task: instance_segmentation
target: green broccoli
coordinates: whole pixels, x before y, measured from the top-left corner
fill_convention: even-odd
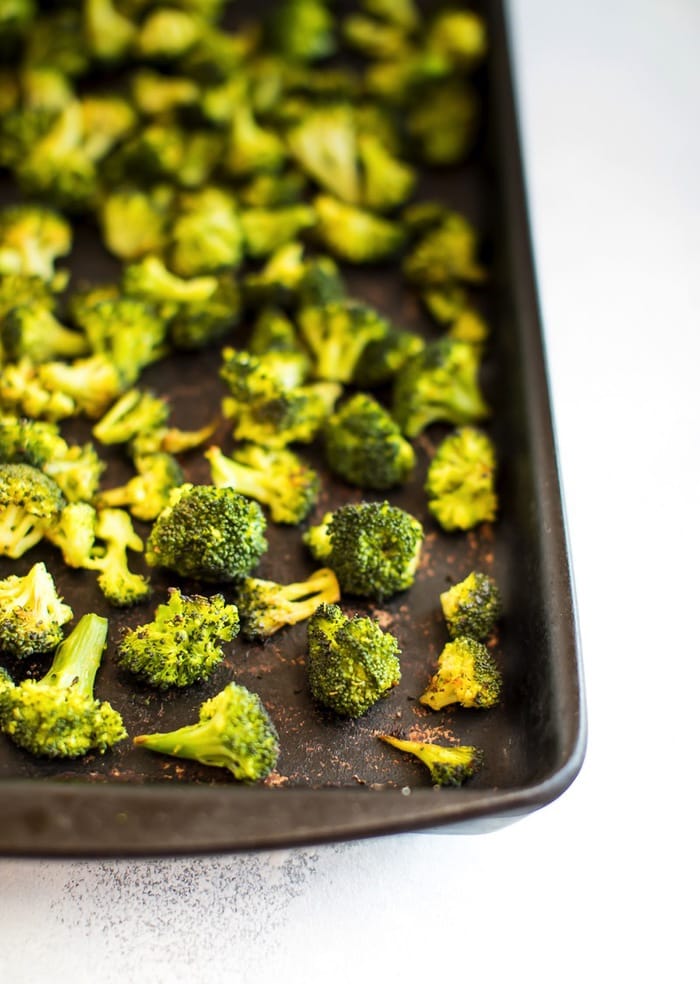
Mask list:
[[[370,306],[355,300],[346,299],[332,302],[321,306],[303,308],[299,313],[298,322],[301,335],[314,356],[314,371],[317,378],[325,380],[346,383],[352,379],[355,368],[366,346],[384,336],[389,330],[389,323]]]
[[[124,378],[120,369],[106,353],[98,353],[69,363],[58,361],[52,361],[40,364],[37,368],[36,376],[39,386],[52,397],[66,399],[73,404],[73,414],[84,413],[89,417],[96,418],[102,415],[110,404],[120,396],[128,383]],[[32,415],[29,409],[27,415]]]
[[[435,710],[439,710],[451,704],[457,704],[469,708],[487,708],[495,706],[499,702],[502,685],[502,676],[492,655],[483,643],[469,636],[459,636],[446,644],[438,657],[437,668],[426,689],[419,699],[421,703]]]
[[[315,231],[327,250],[340,260],[355,264],[373,263],[390,259],[402,248],[405,238],[404,229],[398,222],[379,216],[328,195],[319,195],[313,202],[317,218]]]
[[[64,563],[71,568],[84,568],[90,565],[92,552],[95,545],[97,518],[96,510],[90,503],[83,501],[67,503],[54,524],[45,531],[45,538],[61,551]]]
[[[240,618],[242,635],[248,639],[266,639],[286,626],[297,624],[310,617],[321,603],[334,604],[340,600],[340,590],[336,576],[330,568],[320,568],[303,581],[285,584],[259,578],[245,578],[237,586],[235,598]]]
[[[146,561],[150,566],[166,568],[186,577],[216,582],[234,581],[249,575],[267,548],[265,516],[260,505],[229,488],[218,489],[211,485],[192,485],[185,483],[171,493],[170,503],[159,515],[152,528],[146,544]]]
[[[373,388],[390,383],[408,360],[422,351],[425,343],[422,337],[414,332],[397,328],[387,322],[387,329],[381,337],[369,341],[363,350],[354,368],[352,379],[354,384],[363,388]]]
[[[178,461],[170,454],[161,451],[150,453],[133,455],[136,474],[123,485],[102,490],[97,497],[97,507],[126,507],[135,519],[152,522],[168,504],[171,491],[183,484],[184,476]]]
[[[351,397],[329,418],[324,429],[326,460],[332,472],[351,484],[364,489],[385,490],[404,484],[408,479],[415,465],[416,456],[412,446],[403,436],[397,424],[377,400],[365,393],[357,393]]]
[[[235,201],[230,194],[219,188],[207,187],[198,191],[184,192],[178,197],[177,212],[169,231],[168,257],[170,265],[175,274],[185,278],[195,277],[237,267],[243,258],[244,247],[243,230]]]
[[[480,358],[478,352],[470,344],[446,337],[429,343],[418,353],[406,361],[395,377],[393,389],[392,414],[407,437],[416,437],[431,424],[437,422],[465,425],[488,416],[489,410],[481,391],[479,383]]]
[[[363,203],[366,208],[373,211],[384,212],[392,211],[405,203],[413,194],[417,181],[417,174],[414,168],[395,157],[378,137],[370,133],[361,133],[358,138],[358,150],[363,176]]]
[[[0,324],[13,309],[31,307],[38,310],[39,308],[54,312],[57,306],[56,280],[60,280],[60,277],[54,277],[50,283],[36,276],[25,275],[20,273],[0,273]]]
[[[17,363],[8,363],[0,367],[0,406],[4,412],[55,422],[73,416],[78,412],[75,401],[70,395],[46,387],[38,377],[38,366],[26,359],[22,359]]]
[[[69,445],[64,454],[57,454],[46,460],[41,467],[43,472],[56,482],[68,502],[92,501],[98,490],[101,477],[107,466],[91,443],[87,442],[83,445]]]
[[[382,20],[395,25],[407,32],[412,32],[420,26],[421,17],[414,0],[362,0],[361,6],[370,14]]]
[[[495,452],[492,443],[486,434],[472,427],[461,427],[446,436],[437,447],[428,467],[425,486],[429,509],[443,529],[449,531],[470,529],[479,523],[492,521],[496,518],[498,501],[494,484]]]
[[[455,68],[471,69],[482,60],[487,50],[488,42],[486,26],[483,18],[473,11],[447,8],[438,12],[429,25],[425,42],[427,49],[444,55]]]
[[[55,649],[63,638],[63,626],[73,618],[73,611],[59,596],[52,576],[42,562],[35,564],[26,575],[11,575],[0,581],[0,651],[18,657],[25,657],[32,654],[49,652]]]
[[[317,108],[305,113],[301,120],[287,132],[287,139],[290,150],[299,168],[325,190],[345,203],[360,204],[362,192],[355,121],[350,106],[342,104]]]
[[[275,6],[274,12],[265,22],[266,39],[272,49],[288,59],[301,62],[313,62],[329,57],[336,52],[335,20],[326,0],[283,0]]]
[[[61,358],[72,358],[87,354],[91,350],[86,336],[61,324],[49,308],[41,305],[33,304],[29,306],[18,306],[9,311],[0,322],[0,350],[8,361],[18,361],[25,357],[35,364]]]
[[[131,18],[122,14],[112,0],[85,0],[83,10],[85,39],[91,56],[100,62],[113,63],[121,61],[130,53],[137,33],[137,27]]]
[[[159,116],[197,105],[202,95],[200,86],[193,79],[183,76],[177,76],[161,73],[146,66],[133,72],[130,77],[131,97],[137,109],[146,116]]]
[[[241,685],[231,682],[222,691],[201,706],[198,722],[170,732],[136,736],[134,745],[160,753],[197,761],[206,765],[228,769],[237,780],[250,783],[264,779],[276,766],[279,755],[279,738],[275,727],[259,696]]]
[[[340,270],[334,259],[325,255],[317,255],[306,261],[304,276],[299,284],[298,301],[298,307],[303,308],[321,306],[343,299],[346,295],[346,287]]]
[[[475,746],[446,746],[433,743],[402,739],[389,735],[378,735],[381,740],[401,751],[412,755],[420,760],[429,770],[433,785],[440,787],[459,787],[468,779],[473,777],[483,763],[483,752]]]
[[[446,166],[458,164],[463,160],[473,144],[476,136],[478,120],[478,101],[474,93],[462,79],[439,80],[419,93],[408,110],[406,118],[406,130],[414,155],[420,161],[430,166]],[[480,268],[469,270],[469,279],[482,279]]]
[[[348,46],[369,58],[386,59],[396,59],[408,54],[408,44],[406,34],[403,28],[395,24],[383,22],[360,13],[354,13],[344,18],[342,25],[343,37]]]
[[[126,443],[141,434],[160,430],[168,421],[170,410],[166,400],[157,396],[151,391],[131,388],[120,397],[93,426],[92,433],[102,443],[108,445]]]
[[[284,245],[296,239],[302,232],[315,226],[317,219],[316,210],[308,204],[302,202],[289,205],[270,208],[246,208],[241,211],[241,220],[244,232],[247,255],[254,259],[267,257]]]
[[[113,363],[126,385],[132,385],[138,378],[145,367],[163,357],[167,349],[166,340],[168,325],[152,303],[137,297],[120,296],[115,298],[97,300],[93,305],[83,304],[76,314],[77,323],[84,332],[93,353],[104,355]]]
[[[126,185],[107,192],[98,203],[97,214],[103,242],[108,251],[121,260],[128,262],[135,261],[149,255],[158,253],[166,247],[172,214],[174,192],[169,186],[161,185],[146,190]]]
[[[95,538],[102,542],[94,546],[89,556],[78,566],[98,572],[97,583],[107,601],[115,607],[125,608],[144,602],[151,594],[150,583],[146,577],[129,569],[128,551],[143,552],[143,542],[134,529],[129,513],[120,508],[103,508],[96,512],[94,531]]]
[[[97,163],[99,167],[103,159],[133,131],[137,124],[138,118],[136,111],[127,99],[120,95],[94,93],[83,96],[80,102],[83,129],[82,148],[89,159]]]
[[[19,274],[38,277],[51,283],[55,275],[55,261],[69,253],[72,245],[72,230],[67,220],[54,210],[44,206],[22,204],[7,206],[0,211],[0,274]]]
[[[101,701],[94,696],[94,682],[106,642],[108,626],[107,619],[95,614],[86,614],[58,647],[49,670],[40,680],[26,680],[6,692],[4,698],[3,730],[13,742],[33,755],[52,758],[75,758],[93,750],[103,753],[125,737],[126,733],[121,716],[109,703]]]
[[[272,522],[296,526],[305,519],[315,504],[319,493],[320,481],[318,473],[289,448],[265,448],[251,443],[235,448],[230,456],[224,455],[220,448],[213,446],[207,449],[205,456],[210,465],[212,484],[218,488],[230,488],[267,506]]]
[[[356,718],[364,714],[394,687],[399,683],[401,678],[400,649],[397,640],[391,633],[383,631],[374,619],[359,616],[347,617],[338,605],[322,603],[310,618],[308,624],[307,674],[311,693],[318,702],[341,715]]]
[[[261,172],[278,171],[285,165],[287,153],[284,143],[279,135],[272,130],[259,126],[246,95],[242,92],[231,108],[231,114],[227,148],[224,153],[222,164],[227,172],[237,179]]]
[[[239,619],[236,605],[226,603],[222,595],[207,597],[197,595],[185,596],[176,588],[170,588],[168,602],[157,607],[152,621],[125,631],[118,646],[116,658],[119,665],[157,688],[184,687],[209,678],[225,656],[220,643],[231,641],[239,632]]]
[[[440,223],[428,229],[404,258],[402,269],[408,282],[422,288],[430,288],[464,282],[471,283],[484,281],[485,272],[478,258],[478,236],[471,224],[461,215],[449,212]]]
[[[272,254],[262,268],[245,276],[242,287],[246,304],[256,309],[268,305],[288,307],[296,301],[301,284],[306,274],[306,266],[303,259],[304,247],[302,243],[290,242],[281,247]]]
[[[138,262],[128,264],[123,271],[122,286],[125,294],[143,298],[172,314],[182,305],[206,303],[217,290],[218,282],[216,276],[210,275],[187,278],[181,277],[169,271],[160,257],[152,254],[146,256]]]
[[[500,590],[494,578],[482,572],[472,571],[467,577],[440,595],[441,606],[448,632],[452,639],[467,635],[481,641],[487,639],[501,614],[502,606]]]
[[[303,199],[308,183],[305,175],[294,169],[289,169],[279,174],[261,173],[252,175],[240,189],[238,195],[240,201],[245,207],[271,209],[276,207],[297,204]]]
[[[300,382],[308,377],[311,367],[311,360],[299,337],[295,326],[289,317],[279,308],[268,306],[262,308],[253,326],[248,339],[247,350],[251,355],[259,357],[270,370],[271,376],[278,379],[289,378],[290,369],[289,364],[297,367],[292,373]]]
[[[324,516],[321,523],[308,529],[303,538],[314,558],[332,568],[337,576],[343,592],[383,601],[410,587],[414,582],[423,540],[423,530],[419,521],[409,513],[385,501],[347,504]]]
[[[55,481],[33,466],[21,463],[1,463],[0,468],[0,555],[18,559],[43,538],[47,530],[56,520],[65,504],[63,496]]]
[[[195,13],[164,6],[149,11],[145,19],[140,25],[135,45],[141,58],[151,62],[173,61],[178,59],[194,46],[204,33],[205,25]]]
[[[282,353],[278,352],[271,353],[267,352],[256,355],[249,351],[225,347],[222,351],[222,362],[219,373],[234,401],[248,403],[260,397],[268,397],[299,386],[306,379],[307,363],[299,351]]]
[[[432,318],[442,327],[447,329],[448,337],[476,344],[484,342],[489,333],[488,325],[481,313],[472,305],[466,289],[461,285],[455,283],[428,289],[422,292],[421,299]]]

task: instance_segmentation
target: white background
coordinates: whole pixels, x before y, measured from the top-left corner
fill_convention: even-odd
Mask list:
[[[691,0],[510,0],[530,200],[553,399],[578,594],[589,710],[589,751],[579,779],[557,802],[499,832],[481,836],[408,835],[363,842],[247,856],[132,862],[0,861],[0,980],[5,984],[84,984],[268,982],[465,980],[567,982],[599,980],[697,982],[697,781],[699,409],[696,380],[700,358],[700,142],[700,1]]]

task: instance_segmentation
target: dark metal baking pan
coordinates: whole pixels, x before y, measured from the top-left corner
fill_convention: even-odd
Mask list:
[[[437,428],[419,441],[420,467],[415,478],[395,499],[422,519],[429,534],[414,588],[383,606],[355,606],[355,610],[376,613],[397,636],[402,647],[402,683],[358,721],[340,721],[318,710],[309,699],[304,670],[305,627],[290,628],[262,645],[231,642],[223,665],[209,682],[177,695],[155,695],[126,679],[109,658],[122,626],[147,620],[143,610],[107,611],[90,574],[64,570],[54,554],[36,547],[20,566],[45,558],[77,616],[94,609],[110,617],[110,645],[98,678],[98,694],[122,710],[130,734],[166,729],[195,719],[198,706],[232,677],[260,693],[280,730],[282,750],[277,772],[264,786],[236,784],[225,772],[133,749],[128,740],[106,755],[62,764],[32,759],[3,739],[0,745],[0,854],[24,856],[116,856],[262,849],[431,828],[483,832],[528,814],[557,798],[577,776],[585,751],[585,709],[573,590],[531,250],[505,19],[500,2],[486,4],[491,49],[483,76],[484,126],[478,149],[466,168],[434,178],[426,190],[469,215],[484,230],[490,247],[492,276],[480,299],[493,329],[483,380],[494,413],[488,427],[499,451],[499,521],[467,535],[443,535],[425,510],[422,485],[429,452],[441,435]],[[494,651],[504,674],[503,700],[495,710],[429,712],[417,702],[446,637],[437,595],[476,566],[495,574],[504,595],[504,613]],[[434,738],[480,745],[485,751],[485,768],[461,789],[433,789],[423,766],[378,741],[376,734],[412,728]],[[209,381],[216,376],[218,353],[210,352],[148,371],[143,383],[172,394],[177,419],[191,426],[207,420],[219,395]],[[257,570],[260,576],[291,581],[313,569],[297,531],[270,527],[270,548]],[[396,321],[417,326],[422,316],[383,272],[351,272],[350,290],[375,303]],[[105,280],[115,269],[89,229],[78,231],[73,276]],[[330,506],[360,495],[330,481],[312,521]],[[182,462],[191,481],[208,480],[196,454]],[[155,574],[153,604],[164,599],[169,581]]]

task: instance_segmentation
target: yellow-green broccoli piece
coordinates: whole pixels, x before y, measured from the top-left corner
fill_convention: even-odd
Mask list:
[[[363,489],[385,490],[405,484],[414,469],[416,458],[412,445],[403,436],[399,427],[390,415],[374,397],[364,393],[356,393],[340,406],[326,423],[324,430],[324,444],[326,461],[332,472],[351,484]]]
[[[340,588],[334,572],[329,568],[320,568],[303,581],[284,584],[259,578],[245,578],[237,585],[235,597],[241,622],[241,634],[248,639],[263,639],[271,636],[286,626],[295,625],[311,616],[321,603],[334,604],[340,600]]]
[[[497,515],[498,501],[495,485],[495,450],[489,437],[483,432],[471,427],[461,427],[446,436],[438,446],[428,467],[425,486],[429,510],[443,529],[449,531],[469,529],[482,522],[493,521]]]
[[[483,764],[483,751],[475,746],[446,746],[434,743],[403,739],[390,735],[378,735],[381,740],[399,750],[412,755],[418,759],[428,768],[433,785],[440,787],[459,787],[468,779],[472,778]]]
[[[43,538],[47,530],[54,524],[65,504],[65,500],[56,482],[34,466],[21,463],[1,463],[0,468],[0,555],[16,559],[22,556]]]
[[[419,698],[421,703],[437,711],[452,704],[458,704],[467,708],[491,708],[499,702],[502,686],[502,675],[492,655],[483,643],[469,636],[459,636],[446,644],[438,657],[437,668],[426,689]]]
[[[494,578],[482,572],[472,571],[467,577],[439,595],[441,606],[447,629],[450,637],[469,636],[482,641],[488,638],[501,614],[502,609],[501,592]]]
[[[54,580],[44,563],[35,564],[25,575],[11,575],[0,581],[0,651],[18,657],[25,657],[33,654],[53,651],[63,639],[63,626],[73,618],[73,612],[70,606],[64,603],[58,594]]]

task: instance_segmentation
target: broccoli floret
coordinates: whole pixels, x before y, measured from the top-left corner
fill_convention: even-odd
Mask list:
[[[356,126],[350,106],[341,104],[328,107],[322,107],[305,113],[301,120],[287,132],[287,140],[292,154],[301,170],[328,192],[347,203],[359,204],[361,200],[361,177],[359,168]]]
[[[183,595],[178,588],[170,588],[168,602],[157,607],[152,621],[126,631],[119,644],[116,656],[118,664],[157,688],[184,687],[209,678],[225,656],[220,643],[231,641],[239,632],[239,616],[235,605],[226,603],[222,595],[215,595],[211,597]]]
[[[72,5],[49,5],[53,10],[36,18],[26,40],[24,59],[25,64],[30,67],[47,67],[58,71],[72,79],[77,78],[85,73],[89,67],[90,56],[84,43],[81,12],[78,4]]]
[[[304,276],[299,285],[298,300],[300,308],[322,306],[343,299],[346,295],[346,287],[340,270],[335,261],[329,256],[320,255],[309,259],[306,263]]]
[[[284,245],[296,239],[304,230],[312,228],[316,224],[317,214],[314,208],[304,202],[281,207],[269,208],[247,208],[241,211],[241,219],[244,231],[247,254],[254,259],[268,256]]]
[[[137,28],[133,20],[119,11],[112,0],[85,0],[83,7],[84,29],[88,49],[93,58],[102,62],[117,62],[125,58],[130,52],[137,33]]]
[[[101,701],[94,696],[94,682],[106,642],[108,626],[107,619],[95,614],[85,614],[67,638],[58,646],[49,671],[41,680],[26,680],[9,690],[4,699],[3,731],[19,746],[34,755],[52,758],[75,758],[93,750],[103,753],[125,737],[126,733],[121,716],[109,703]]]
[[[83,150],[92,161],[99,162],[135,128],[138,118],[134,109],[128,101],[121,96],[95,93],[82,98],[80,103],[84,133],[82,143]]]
[[[171,493],[171,502],[158,516],[147,539],[145,560],[150,566],[167,568],[183,576],[214,582],[234,581],[250,574],[268,546],[265,535],[266,521],[260,505],[229,488],[218,489],[212,485],[192,485],[185,483]]]
[[[246,177],[261,172],[278,171],[284,166],[287,156],[287,151],[283,141],[274,131],[260,126],[245,94],[240,94],[236,102],[232,105],[227,147],[225,151],[222,163],[227,172],[236,178]]]
[[[272,366],[271,371],[274,378],[286,377],[288,370],[287,362],[291,359],[294,364],[299,366],[297,371],[300,380],[306,378],[310,370],[310,359],[298,335],[295,325],[283,311],[276,307],[266,306],[261,311],[254,324],[248,340],[247,352],[262,359],[266,365]]]
[[[89,566],[96,536],[97,514],[95,508],[88,502],[81,501],[67,504],[56,521],[45,531],[45,538],[60,550],[65,564],[73,568],[84,568]]]
[[[102,415],[110,404],[122,393],[128,383],[124,378],[120,369],[110,357],[102,352],[70,363],[55,361],[43,363],[37,367],[37,380],[40,386],[52,396],[61,397],[72,402],[75,413],[84,413],[89,417],[96,418]]]
[[[341,715],[356,718],[364,714],[401,681],[400,650],[397,640],[391,633],[383,631],[375,620],[367,617],[347,617],[337,605],[322,603],[310,618],[308,624],[308,637],[307,672],[311,693],[318,702]]]
[[[158,430],[166,424],[170,411],[167,402],[150,391],[131,388],[125,392],[93,426],[92,433],[102,443],[107,445],[127,443],[138,435]]]
[[[412,755],[420,760],[429,770],[433,785],[441,787],[447,786],[459,787],[477,772],[483,763],[483,752],[475,746],[444,746],[433,743],[402,739],[389,735],[378,735],[381,740],[401,751]]]
[[[322,306],[304,308],[299,312],[298,321],[301,335],[314,356],[314,371],[317,378],[336,382],[347,383],[352,379],[355,368],[366,346],[371,342],[383,337],[389,330],[389,323],[371,307],[358,301],[348,299],[329,303]]]
[[[419,699],[421,703],[433,709],[438,710],[455,703],[468,708],[488,708],[497,704],[500,698],[502,683],[502,676],[491,654],[484,644],[469,636],[461,636],[447,643],[438,657],[437,668],[426,689]]]
[[[502,606],[500,590],[494,578],[482,572],[472,571],[466,578],[440,595],[441,606],[448,632],[452,639],[462,636],[470,636],[482,642],[489,636],[501,614]]]
[[[150,254],[158,253],[166,247],[171,219],[174,193],[171,188],[162,185],[148,190],[131,187],[121,187],[107,193],[98,205],[98,218],[103,241],[107,249],[115,256],[124,261],[134,261]]]
[[[464,287],[458,284],[450,284],[441,287],[431,288],[422,292],[422,301],[433,319],[442,327],[447,329],[448,337],[474,344],[482,343],[489,335],[489,328],[485,320],[472,304]]]
[[[169,232],[170,243],[168,254],[170,265],[176,274],[186,278],[219,271],[224,268],[232,269],[238,266],[242,260],[244,248],[243,231],[237,208],[231,195],[218,188],[208,187],[198,191],[184,193],[178,197],[178,213]]]
[[[207,302],[216,291],[218,284],[216,277],[211,275],[188,278],[180,277],[168,270],[161,258],[155,255],[149,255],[140,261],[126,266],[123,273],[122,285],[126,294],[144,298],[157,305],[170,306],[169,310],[174,311],[182,304],[201,304]]]
[[[400,329],[387,323],[387,329],[382,336],[369,342],[362,352],[354,368],[352,382],[363,388],[374,388],[390,382],[409,359],[423,350],[425,343],[421,336],[411,331]]]
[[[395,24],[383,22],[360,13],[350,15],[344,19],[342,24],[343,36],[348,46],[356,50],[369,58],[390,59],[400,58],[406,54],[408,49],[406,33],[403,28]]]
[[[313,62],[331,56],[336,50],[335,27],[334,17],[325,0],[283,0],[275,6],[274,12],[266,21],[266,34],[268,43],[272,49],[288,59],[303,62]]]
[[[306,274],[306,268],[303,257],[304,248],[303,244],[292,242],[283,246],[271,255],[261,270],[247,274],[243,283],[243,290],[245,301],[251,307],[258,308],[268,305],[277,305],[287,307],[296,300],[300,286]]]
[[[202,705],[197,723],[183,727],[171,732],[136,736],[134,745],[157,752],[197,761],[209,766],[227,768],[237,780],[250,783],[264,779],[276,766],[279,754],[279,738],[275,727],[259,696],[240,685],[231,682],[225,689]]]
[[[55,283],[61,277],[55,277],[50,284],[36,276],[28,276],[21,274],[0,274],[0,323],[13,309],[31,307],[35,309],[41,308],[53,312],[57,304],[57,297],[54,291]]]
[[[55,273],[55,260],[70,253],[72,242],[72,231],[68,222],[57,211],[37,205],[22,204],[7,206],[0,211],[0,274],[19,274],[38,277],[49,282],[53,280]]]
[[[484,270],[478,259],[478,237],[473,227],[463,216],[450,212],[442,222],[428,230],[406,256],[403,262],[403,273],[410,283],[423,288],[442,286],[456,282],[481,282],[484,278]]]
[[[147,454],[135,454],[134,463],[137,474],[123,485],[102,490],[97,499],[97,507],[126,507],[134,518],[144,521],[153,521],[168,504],[171,491],[183,483],[184,477],[181,467],[172,455],[161,451]]]
[[[404,229],[400,224],[327,195],[318,195],[314,201],[317,221],[315,230],[326,249],[339,259],[355,264],[379,262],[393,257],[403,245],[405,237]]]
[[[79,566],[99,572],[97,582],[100,589],[108,602],[115,607],[129,607],[143,602],[150,596],[151,588],[147,578],[130,570],[128,560],[128,551],[143,552],[143,542],[134,529],[129,513],[122,509],[114,508],[105,508],[97,511],[94,531],[95,537],[100,543],[92,549],[90,556]]]
[[[89,442],[83,445],[69,445],[63,455],[57,454],[44,462],[42,470],[57,483],[68,502],[92,501],[97,491],[101,477],[107,464],[100,458],[94,446]]]
[[[159,116],[197,105],[202,95],[200,86],[190,78],[163,74],[145,67],[134,72],[131,76],[131,93],[133,101],[140,112],[147,116]]]
[[[72,416],[77,413],[76,401],[69,395],[49,388],[38,377],[38,366],[26,359],[22,359],[17,363],[8,363],[0,368],[0,404],[5,411],[26,416],[35,419],[43,419],[49,421],[58,421]]]
[[[63,626],[73,618],[73,611],[59,596],[53,579],[44,563],[37,563],[24,575],[11,575],[0,581],[0,651],[19,657],[53,651],[63,639]]]
[[[218,488],[230,488],[267,506],[273,523],[296,525],[305,519],[315,504],[320,488],[320,479],[317,472],[294,452],[287,448],[266,448],[253,444],[247,444],[234,449],[231,456],[225,456],[219,447],[212,446],[204,454],[210,465],[212,483]]]
[[[293,169],[280,174],[259,173],[252,176],[239,191],[239,198],[242,204],[251,208],[272,208],[297,204],[302,200],[307,187],[307,181],[306,176]]]
[[[329,419],[324,429],[326,460],[332,472],[351,484],[364,489],[386,490],[404,484],[408,479],[415,465],[415,453],[412,446],[402,435],[400,429],[393,419],[377,400],[365,393],[357,393],[345,402]]]
[[[306,370],[306,363],[298,359],[295,352],[286,359],[277,358],[279,353],[272,354],[265,352],[256,356],[248,350],[240,350],[227,347],[222,350],[222,364],[219,373],[234,400],[246,402],[297,386],[304,381]]]
[[[194,46],[204,33],[205,25],[196,15],[184,10],[178,10],[171,7],[158,7],[149,13],[140,26],[136,42],[137,51],[144,59],[155,62],[162,61],[166,62],[178,59]]]
[[[368,133],[361,133],[358,138],[358,151],[363,173],[363,202],[366,208],[375,211],[384,212],[391,211],[404,204],[412,195],[416,185],[417,173],[411,166],[395,157],[375,135]]]
[[[469,529],[481,522],[493,521],[496,517],[498,501],[494,485],[495,453],[492,443],[486,434],[471,427],[462,427],[445,437],[438,446],[428,467],[425,487],[430,511],[443,529],[449,531]]]
[[[241,299],[238,285],[232,273],[224,272],[216,275],[216,288],[206,302],[196,303],[182,303],[170,321],[168,334],[169,340],[175,349],[188,351],[202,349],[219,341],[226,337],[234,326],[238,323],[241,311]]]
[[[421,18],[418,10],[413,0],[362,0],[361,6],[370,14],[397,26],[408,32],[412,32],[419,27]]]
[[[90,349],[88,341],[84,335],[61,324],[49,308],[39,305],[17,306],[8,312],[0,323],[0,349],[8,361],[18,361],[24,357],[37,364],[55,359],[72,358],[87,354]]]
[[[240,618],[242,635],[248,639],[266,639],[286,626],[297,624],[310,617],[321,603],[334,604],[340,600],[340,590],[336,576],[330,568],[320,568],[303,581],[285,584],[258,578],[246,578],[237,586],[236,601]]]
[[[321,523],[308,529],[303,539],[315,558],[333,569],[337,576],[343,592],[379,600],[384,600],[410,587],[414,581],[423,540],[423,530],[419,521],[409,513],[386,502],[349,503],[325,515]]]
[[[66,503],[58,485],[40,470],[28,464],[14,464],[2,463],[0,467],[0,555],[16,559],[22,556],[43,538],[47,529],[54,523]]]
[[[100,300],[91,305],[84,304],[77,318],[78,323],[85,333],[93,352],[103,354],[111,360],[127,385],[132,385],[147,365],[162,358],[166,351],[167,321],[161,316],[153,305],[136,297],[117,297],[113,299]]]
[[[446,166],[460,163],[470,149],[475,139],[478,119],[478,103],[475,95],[463,80],[448,80],[435,83],[420,93],[408,110],[406,121],[406,128],[414,154],[420,161],[432,166]],[[472,271],[470,276],[474,277],[477,271]]]
[[[488,43],[485,21],[477,14],[470,10],[447,9],[439,12],[430,23],[426,39],[426,46],[429,50],[437,52],[446,57],[455,68],[470,69],[483,59]]]
[[[395,377],[393,390],[392,413],[407,437],[416,437],[431,424],[437,422],[465,425],[488,416],[489,412],[479,385],[480,358],[478,352],[470,344],[447,338],[443,338],[427,344],[419,353],[407,360]]]

